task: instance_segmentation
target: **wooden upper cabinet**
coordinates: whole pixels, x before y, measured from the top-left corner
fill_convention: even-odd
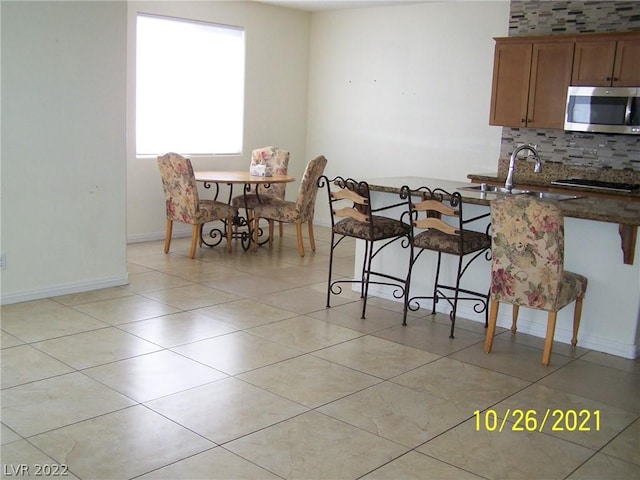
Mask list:
[[[618,40],[616,48],[616,58],[614,65],[612,86],[640,86],[640,34],[634,39]]]
[[[626,34],[621,36],[610,35],[605,38],[598,37],[590,38],[577,38],[576,43],[571,85],[588,86],[640,86],[640,34]]]
[[[527,127],[538,128],[563,129],[568,87],[570,85],[574,47],[573,42],[551,43],[537,43],[533,44],[532,68],[529,89],[529,99],[527,113]]]
[[[562,129],[564,125],[564,111],[566,103],[567,88],[570,84],[574,45],[573,39],[561,41],[544,39],[535,40],[512,38],[496,39],[491,105],[490,124],[503,126]]]
[[[526,118],[531,65],[532,43],[502,43],[498,41],[495,46],[490,121],[490,125],[511,126],[517,127],[526,125]]]

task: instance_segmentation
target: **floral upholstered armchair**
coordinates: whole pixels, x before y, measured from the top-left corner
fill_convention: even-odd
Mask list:
[[[228,227],[237,213],[237,209],[224,203],[211,200],[199,200],[197,185],[190,160],[176,153],[168,153],[157,158],[164,191],[167,222],[164,248],[164,252],[168,254],[171,241],[173,222],[176,221],[193,225],[190,253],[190,257],[194,258],[197,245],[201,235],[202,227],[205,223],[217,220],[226,220]],[[231,229],[226,227],[227,239],[227,250],[231,251]]]
[[[548,323],[542,363],[547,366],[550,361],[557,314],[560,309],[575,300],[572,346],[576,347],[583,299],[587,289],[587,277],[564,270],[564,217],[557,203],[535,199],[524,195],[515,195],[491,201],[492,235],[492,258],[491,303],[489,325],[485,345],[485,352],[490,353],[495,331],[499,302],[513,304],[512,334],[516,334],[518,309],[522,306],[548,311]]]
[[[321,155],[310,161],[307,165],[301,181],[296,201],[293,202],[274,198],[267,203],[259,203],[253,208],[254,224],[253,232],[255,237],[254,246],[254,252],[258,247],[259,221],[262,218],[269,220],[269,244],[273,244],[273,221],[296,224],[299,255],[303,258],[305,254],[302,236],[302,223],[308,223],[309,239],[312,251],[315,251],[315,242],[313,230],[313,223],[315,204],[318,188],[318,180],[323,173],[327,162],[326,158]]]

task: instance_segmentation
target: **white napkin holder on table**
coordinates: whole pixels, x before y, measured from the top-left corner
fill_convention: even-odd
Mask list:
[[[254,165],[250,166],[250,175],[255,176],[273,176],[273,169],[263,164],[258,164],[260,165]]]

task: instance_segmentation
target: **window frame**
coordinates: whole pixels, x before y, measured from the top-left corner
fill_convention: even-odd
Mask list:
[[[178,17],[141,12],[136,13],[136,34],[135,47],[136,51],[135,74],[135,121],[134,148],[136,157],[152,157],[172,151],[191,156],[233,156],[242,155],[244,136],[244,116],[246,89],[246,32],[244,27]],[[200,140],[196,141],[181,139],[174,145],[168,142],[151,144],[153,137],[165,139],[172,133],[180,130],[177,123],[183,126],[183,121],[171,120],[156,123],[164,128],[156,128],[160,133],[149,134],[154,127],[148,127],[146,133],[140,122],[154,122],[155,118],[167,118],[164,110],[168,103],[160,102],[159,88],[154,94],[145,95],[153,100],[149,102],[140,90],[148,87],[150,78],[155,83],[160,73],[164,76],[173,69],[182,75],[177,67],[185,56],[185,43],[175,50],[181,53],[179,60],[164,58],[170,55],[159,46],[155,53],[157,57],[163,56],[161,61],[156,60],[153,72],[141,73],[141,50],[140,25],[141,19],[166,21],[168,25],[173,25],[171,35],[175,35],[175,31],[191,25],[214,29],[210,31],[202,30],[193,35],[208,35],[221,36],[220,44],[224,43],[226,37],[236,44],[231,46],[236,49],[226,60],[232,59],[223,65],[222,69],[235,69],[231,77],[223,77],[216,71],[214,81],[219,78],[219,83],[210,90],[203,90],[205,83],[198,75],[193,75],[188,82],[182,83],[182,78],[170,80],[175,83],[171,98],[172,103],[180,103],[170,116],[174,118],[191,118],[204,119],[194,125],[187,135],[199,130]],[[197,106],[201,116],[196,117],[195,113],[187,114],[185,105],[188,101],[181,103],[175,100],[194,91],[209,94],[198,97],[192,96],[190,104]],[[233,101],[223,114],[212,117],[209,123],[208,119],[215,106],[231,97]],[[145,119],[141,103],[146,100],[156,111]],[[218,143],[208,138],[206,130],[223,132],[218,137]],[[204,65],[209,71],[202,74],[202,78],[216,69],[215,62]],[[203,109],[201,100],[204,97],[208,97],[209,105]],[[201,88],[192,90],[189,82],[199,83]],[[171,62],[170,66],[160,65],[163,61]],[[196,72],[197,66],[187,70]],[[191,58],[191,65],[198,59]],[[218,46],[224,54],[224,46]],[[169,127],[172,121],[176,127]],[[186,65],[190,59],[184,58]],[[148,34],[143,41],[149,40]],[[141,79],[141,74],[148,76]],[[185,109],[180,113],[181,106]]]

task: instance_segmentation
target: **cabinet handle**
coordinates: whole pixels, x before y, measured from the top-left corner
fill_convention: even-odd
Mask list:
[[[619,78],[617,77],[613,77],[613,81],[619,81]]]
[[[606,81],[610,81],[613,79],[610,77],[606,77]]]
[[[525,118],[521,118],[521,123],[525,123],[526,121],[526,119]]]

